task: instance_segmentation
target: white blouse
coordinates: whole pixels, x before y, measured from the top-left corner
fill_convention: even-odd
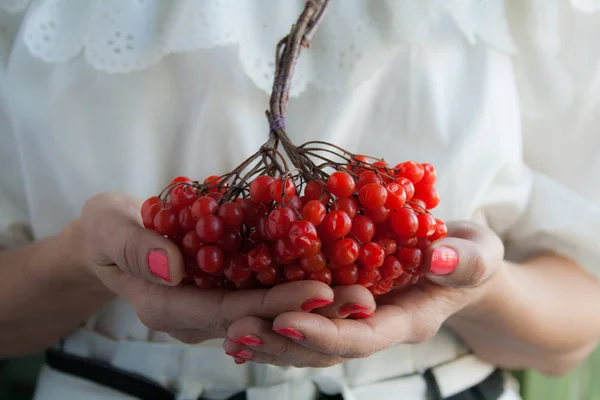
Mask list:
[[[393,163],[411,159],[436,165],[441,202],[433,214],[445,220],[470,219],[487,224],[505,240],[508,258],[518,260],[543,250],[551,250],[575,260],[595,274],[600,274],[600,53],[600,0],[334,0],[309,49],[303,52],[293,81],[287,123],[288,134],[297,143],[319,138],[358,152],[383,157]],[[305,0],[35,0],[0,0],[0,244],[10,246],[52,235],[77,216],[87,198],[105,191],[122,191],[145,197],[158,193],[173,176],[186,175],[199,179],[231,169],[265,142],[269,128],[264,114],[272,81],[275,43],[289,31]],[[189,347],[144,327],[126,302],[115,300],[66,341],[72,352],[108,360],[120,367],[143,373],[163,383],[195,388],[205,396],[221,397],[251,385],[250,399],[284,398],[267,391],[282,386],[293,397],[304,381],[322,383],[325,377],[361,400],[361,388],[453,359],[468,351],[444,328],[433,340],[417,345],[400,345],[368,358],[321,370],[235,364],[222,352],[219,340]],[[39,399],[62,398],[84,384],[45,370],[40,381]],[[123,398],[97,387],[96,395],[88,385],[78,398]],[[389,391],[364,391],[366,397],[392,398]]]

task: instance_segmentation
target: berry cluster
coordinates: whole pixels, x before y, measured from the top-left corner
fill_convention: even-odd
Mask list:
[[[422,252],[432,241],[444,237],[447,232],[444,222],[431,216],[428,210],[438,206],[439,197],[435,188],[436,172],[432,165],[407,161],[392,168],[384,161],[356,155],[331,143],[314,141],[295,146],[285,131],[285,114],[288,106],[290,83],[300,52],[308,47],[325,14],[329,0],[313,0],[305,2],[305,7],[288,35],[277,43],[273,87],[266,113],[270,129],[268,139],[261,148],[232,171],[222,176],[211,176],[201,183],[184,177],[175,178],[159,196],[147,199],[141,209],[144,226],[154,230],[176,242],[187,259],[186,282],[204,288],[245,289],[274,286],[280,283],[306,279],[322,281],[329,285],[363,285],[376,295],[387,293],[394,287],[415,284],[423,277],[421,269]]]
[[[183,177],[176,177],[159,197],[150,197],[144,202],[141,211],[144,226],[173,240],[187,258],[186,281],[202,288],[246,289],[273,286],[281,283],[304,279],[319,280],[329,285],[344,285],[361,284],[377,296],[386,293],[394,287],[415,284],[423,277],[421,269],[422,252],[433,241],[447,235],[445,222],[433,217],[428,211],[438,205],[439,197],[435,187],[436,171],[432,165],[408,161],[392,167],[382,160],[370,163],[367,157],[353,155],[347,164],[337,166],[336,170],[324,179],[306,180],[287,172],[276,176],[261,174],[252,178],[243,188],[237,190],[226,183],[227,177],[210,176],[202,184]]]

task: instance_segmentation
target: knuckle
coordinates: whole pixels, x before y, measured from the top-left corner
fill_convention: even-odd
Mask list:
[[[229,337],[238,337],[243,336],[249,334],[260,334],[263,330],[262,321],[255,317],[247,316],[239,319],[233,322],[227,329],[228,335],[232,335]]]
[[[82,216],[87,217],[93,215],[94,215],[97,204],[102,204],[102,194],[100,194],[89,198],[84,204],[81,212]]]
[[[483,282],[487,274],[488,264],[486,257],[480,252],[477,251],[473,253],[468,262],[467,268],[467,272],[465,278],[464,285],[468,287],[472,287],[477,286]]]
[[[272,355],[273,355],[278,358],[284,358],[284,357],[292,352],[293,343],[289,340],[285,339],[286,340],[280,340],[276,342],[278,343],[274,345],[272,349]]]
[[[128,236],[126,237],[122,246],[122,254],[120,262],[118,264],[124,271],[136,276],[144,276],[144,268],[140,261],[139,253],[141,249],[142,235],[142,229],[132,229]]]

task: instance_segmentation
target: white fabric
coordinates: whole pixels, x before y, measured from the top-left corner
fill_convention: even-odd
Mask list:
[[[426,383],[422,375],[411,375],[415,372],[412,368],[395,369],[396,378],[366,382],[353,381],[347,364],[324,370],[288,369],[286,379],[261,372],[259,367],[248,364],[235,368],[235,372],[221,375],[220,371],[228,370],[232,360],[216,346],[208,350],[198,347],[184,349],[180,346],[172,344],[113,340],[95,332],[83,329],[73,335],[63,349],[70,354],[98,359],[126,371],[131,371],[153,379],[167,387],[179,392],[179,399],[192,400],[201,396],[218,399],[227,397],[249,386],[247,393],[248,400],[280,399],[293,400],[306,400],[316,398],[318,390],[327,394],[343,393],[346,400],[369,400],[373,398],[386,398],[391,394],[400,399],[425,399]],[[437,378],[441,393],[445,396],[451,396],[480,382],[494,371],[494,366],[480,361],[472,355],[465,355],[456,359],[433,363],[433,373]],[[46,368],[38,385],[36,399],[60,399],[67,390],[73,398],[94,399],[104,394],[102,389],[96,384]],[[437,337],[429,343],[430,349],[445,352],[445,342]],[[406,356],[406,348],[399,346],[390,352],[397,358]],[[127,399],[130,397],[108,390],[106,395],[113,399]],[[515,393],[508,386],[506,394]],[[440,337],[448,334],[443,332]]]
[[[447,220],[470,219],[488,224],[507,242],[509,259],[519,259],[547,248],[573,258],[594,273],[600,274],[600,186],[596,183],[600,170],[600,134],[600,55],[598,2],[578,0],[436,1],[335,1],[310,49],[303,54],[294,83],[287,124],[291,138],[298,143],[317,138],[360,152],[381,156],[392,162],[412,159],[436,164],[442,201],[434,215]],[[54,234],[76,217],[87,198],[110,189],[146,197],[157,193],[171,177],[182,174],[198,178],[227,171],[257,149],[267,137],[268,126],[263,113],[267,105],[274,45],[288,30],[303,1],[247,0],[232,5],[224,0],[196,1],[23,1],[0,1],[8,12],[0,12],[0,233],[25,232],[17,227],[27,226],[35,240]],[[433,341],[417,345],[404,345],[343,365],[343,369],[299,370],[252,365],[252,374],[271,385],[294,381],[295,374],[334,375],[328,382],[346,387],[378,384],[408,370],[416,371],[463,354],[466,349],[444,330]],[[184,353],[192,348],[172,341],[163,334],[148,331],[127,303],[117,299],[88,322],[87,327],[124,343],[137,342],[138,353],[145,353],[144,343],[168,345]],[[185,383],[191,392],[209,376],[215,381],[246,374],[248,366],[237,366],[224,356],[218,342],[193,347],[213,364],[223,362],[213,373]],[[42,382],[60,392],[39,390],[37,398],[68,397],[70,380],[44,371]],[[163,367],[180,369],[184,359],[168,359]],[[135,370],[149,367],[136,362]]]
[[[244,0],[197,1],[193,0],[149,0],[129,1],[113,0],[74,2],[70,0],[41,0],[31,12],[23,36],[31,52],[45,61],[58,62],[70,59],[83,51],[88,62],[96,68],[110,72],[125,72],[146,68],[168,54],[188,50],[238,44],[238,57],[245,71],[259,88],[269,90],[272,84],[274,47],[278,39],[284,35],[304,7],[304,0]],[[485,2],[477,0],[434,0],[412,1],[384,0],[376,7],[362,0],[332,1],[328,14],[309,52],[299,61],[292,88],[292,95],[300,93],[310,83],[320,88],[333,89],[351,88],[370,76],[376,68],[393,57],[396,43],[400,41],[419,42],[426,41],[431,27],[444,17],[452,18],[470,42],[481,38],[500,48],[510,51],[513,47],[504,16],[503,0],[489,0]],[[378,25],[371,22],[373,17],[378,18]],[[11,10],[20,8],[11,3]],[[28,2],[22,1],[21,8]]]

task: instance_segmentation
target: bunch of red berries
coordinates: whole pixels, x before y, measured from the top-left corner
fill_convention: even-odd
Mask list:
[[[313,0],[305,2],[305,7],[288,35],[277,43],[273,88],[266,113],[269,123],[269,137],[259,150],[232,171],[220,177],[210,176],[202,183],[183,177],[175,178],[160,196],[147,199],[141,210],[144,226],[174,240],[187,259],[186,281],[203,288],[246,289],[270,286],[303,279],[319,280],[329,285],[363,285],[376,295],[387,293],[394,287],[415,284],[423,277],[421,267],[422,253],[432,241],[444,237],[448,231],[444,222],[431,216],[428,210],[438,206],[439,197],[435,188],[436,172],[432,165],[408,161],[392,167],[382,160],[370,163],[370,158],[355,155],[331,143],[315,141],[296,146],[285,132],[285,115],[289,99],[290,83],[300,51],[307,48],[325,13],[329,0]]]
[[[173,240],[187,258],[187,282],[193,282],[200,288],[246,289],[273,286],[281,283],[305,279],[321,281],[329,285],[345,285],[360,284],[368,288],[376,295],[387,293],[395,286],[404,286],[417,283],[422,277],[421,264],[422,252],[432,241],[446,236],[447,230],[444,222],[433,217],[428,211],[438,205],[439,197],[435,187],[436,171],[432,165],[407,161],[392,168],[382,160],[370,164],[365,156],[353,156],[350,163],[339,168],[324,180],[303,180],[300,175],[285,174],[277,176],[257,175],[241,190],[236,191],[225,183],[225,177],[210,176],[201,184],[184,177],[175,178],[161,196],[147,199],[141,209],[144,226]]]

